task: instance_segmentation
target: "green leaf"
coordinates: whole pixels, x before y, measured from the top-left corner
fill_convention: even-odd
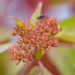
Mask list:
[[[0,75],[6,75],[6,68],[8,61],[7,59],[8,55],[4,53],[2,54],[0,54]],[[8,68],[7,67],[7,69],[8,69]]]
[[[35,59],[36,61],[40,60],[41,56],[41,52],[40,49],[37,48],[35,54]]]
[[[36,20],[37,22],[37,17],[41,14],[42,2],[40,2],[37,7],[31,18],[31,22],[35,27]]]
[[[7,44],[0,45],[0,54],[6,51],[7,50],[11,47],[12,47],[12,43],[5,43]]]
[[[35,57],[34,55],[36,61],[40,60],[43,55],[45,54],[45,50],[41,50],[38,48],[37,48],[35,53]]]
[[[59,36],[58,38],[64,41],[66,41],[70,42],[75,43],[75,37],[70,36],[66,35],[62,35],[64,36]]]
[[[41,50],[41,55],[44,55],[45,54],[45,50]]]
[[[75,17],[71,17],[71,18],[65,20],[60,23],[60,24],[63,28],[63,29],[57,36],[58,38],[64,41],[72,42],[75,43]]]
[[[24,66],[22,62],[17,65],[16,64],[14,61],[10,62],[9,60],[10,56],[8,52],[7,52],[0,54],[0,75],[16,75],[17,72]]]
[[[21,28],[21,27],[23,24],[24,23],[17,18],[15,17],[8,17],[11,18],[15,19],[19,28]]]

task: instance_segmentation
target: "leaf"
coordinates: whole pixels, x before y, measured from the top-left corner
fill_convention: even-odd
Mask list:
[[[4,51],[8,51],[10,48],[10,46],[11,48],[13,44],[11,43],[5,43],[7,44],[0,45],[0,66],[1,70],[0,68],[0,74],[2,75],[16,75],[16,74],[20,69],[21,68],[23,67],[23,63],[21,63],[23,62],[19,63],[20,64],[16,66],[15,62],[14,61],[12,62],[9,61],[9,56],[10,56],[8,52],[7,53]],[[4,52],[5,52],[5,53],[4,54]],[[5,73],[4,74],[4,72],[5,72]],[[3,74],[1,74],[1,73],[2,73]]]
[[[16,20],[17,24],[19,27],[20,29],[21,27],[23,24],[24,23],[17,18],[15,17],[10,17],[8,18],[12,18]]]
[[[13,63],[9,63],[7,64],[11,66],[7,69],[7,71],[6,75],[16,75],[20,69],[25,65],[21,62],[22,63],[20,63],[17,65],[16,65]]]
[[[65,20],[60,23],[60,24],[63,28],[63,29],[57,36],[58,38],[64,41],[66,41],[70,42],[75,43],[75,17],[71,17],[71,18]]]
[[[0,75],[6,75],[6,66],[8,62],[7,59],[8,55],[4,53],[0,55]]]
[[[59,51],[60,56],[59,56],[60,58],[58,60],[61,60],[57,62],[60,62],[59,66],[60,65],[59,67],[60,67],[61,70],[63,71],[64,74],[63,75],[74,75],[75,74],[75,67],[74,64],[75,64],[75,48],[70,47],[66,45],[63,45],[57,48],[57,51]],[[62,65],[62,64],[64,64]],[[56,59],[57,59],[57,58]]]
[[[22,62],[17,65],[16,65],[14,61],[10,62],[9,60],[10,56],[8,52],[6,54],[6,52],[0,55],[0,75],[16,75],[17,72],[24,66]]]
[[[75,43],[75,37],[70,36],[66,35],[62,35],[64,36],[59,36],[59,39],[70,42]]]
[[[12,47],[12,43],[8,43],[6,44],[0,45],[0,54],[7,50],[11,47]]]
[[[37,48],[35,53],[35,57],[34,55],[36,61],[40,60],[43,55],[45,54],[45,50],[41,50],[38,48]]]
[[[41,50],[41,55],[44,55],[45,54],[45,50]]]
[[[41,56],[41,52],[40,49],[37,48],[35,53],[35,57],[34,55],[36,61],[40,60]]]
[[[51,55],[49,56],[53,59],[52,60],[56,65],[62,74],[63,75],[75,75],[75,47],[71,47],[67,45],[61,45],[61,46],[54,48],[49,52],[48,51],[49,54],[47,55]],[[52,51],[52,52],[51,53],[51,51]]]
[[[31,18],[31,22],[35,27],[36,20],[37,22],[37,17],[41,14],[42,2],[40,2],[37,7],[34,13]]]

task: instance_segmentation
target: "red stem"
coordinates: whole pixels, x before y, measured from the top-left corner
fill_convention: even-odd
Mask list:
[[[45,54],[42,58],[41,60],[43,64],[52,74],[53,75],[61,75],[61,74],[57,68],[52,62],[50,58],[48,60],[48,56]]]
[[[41,61],[38,61],[38,63],[41,69],[41,75],[43,75],[43,65]]]
[[[57,68],[52,62],[50,58],[48,60],[48,56],[46,54],[40,59],[42,60],[40,60],[43,64],[52,74],[53,75],[62,75]],[[30,64],[26,71],[25,75],[29,73],[29,71],[35,66],[39,64],[36,62],[32,62],[31,66]]]

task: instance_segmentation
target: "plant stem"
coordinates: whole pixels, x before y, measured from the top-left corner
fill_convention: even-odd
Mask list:
[[[38,61],[38,63],[41,69],[41,75],[43,75],[43,65],[41,61]]]

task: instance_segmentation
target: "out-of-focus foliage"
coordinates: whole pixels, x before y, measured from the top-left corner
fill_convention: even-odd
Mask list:
[[[55,5],[55,4],[58,5],[56,4],[61,4],[67,2],[69,0],[52,0],[51,3]]]
[[[32,14],[31,23],[35,25],[36,20],[37,22],[37,17],[40,16],[41,12],[42,4],[41,1],[38,5],[38,6],[35,11],[33,15]]]
[[[56,58],[55,56],[55,60],[54,58],[55,62],[59,68],[59,69],[62,73],[64,75],[75,75],[75,21],[75,17],[70,17],[72,18],[69,18],[61,22],[60,24],[63,28],[62,32],[61,32],[56,36],[63,41],[74,43],[74,45],[69,46],[71,45],[67,44],[69,45],[63,45],[63,44],[57,48],[56,47],[55,54],[56,52],[58,56]]]
[[[57,35],[58,38],[64,41],[66,41],[70,42],[75,43],[75,17],[71,17],[71,18],[65,20],[60,23],[60,24],[63,28],[61,32]]]
[[[59,70],[62,74],[63,75],[75,75],[75,47],[71,47],[67,45],[62,45],[59,47],[53,49],[55,50],[52,50],[51,54],[53,58],[53,59],[55,62],[55,63],[59,69]]]
[[[23,63],[20,63],[17,67],[15,63],[9,61],[9,54],[7,53],[2,53],[4,54],[0,54],[0,75],[16,75],[16,74],[20,69],[23,65]]]
[[[0,45],[0,54],[7,50],[11,47],[12,47],[12,43],[5,43],[7,44]]]
[[[0,75],[5,75],[6,73],[6,69],[9,69],[5,66],[7,66],[6,62],[7,64],[6,60],[7,62],[7,54],[0,54]]]
[[[29,75],[41,75],[41,68],[38,66],[34,66],[36,67],[33,67],[29,73]],[[43,68],[43,75],[53,75],[45,68]]]
[[[10,31],[11,33],[10,29],[2,27],[0,27],[0,44],[5,43],[10,41]]]

